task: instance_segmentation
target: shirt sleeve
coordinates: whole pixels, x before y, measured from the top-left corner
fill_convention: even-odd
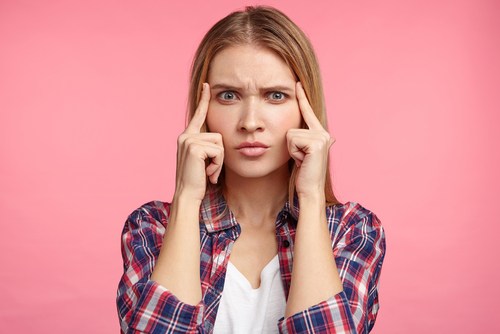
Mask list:
[[[121,333],[197,333],[201,326],[204,307],[201,301],[198,305],[190,305],[182,302],[166,288],[151,280],[150,277],[160,251],[167,220],[166,209],[161,202],[150,202],[135,210],[128,218],[123,229],[121,248],[124,266],[124,273],[119,283],[117,295],[117,306]]]
[[[380,274],[385,253],[385,235],[380,221],[375,214],[354,203],[347,203],[340,212],[333,209],[327,216],[333,242],[333,250],[339,274],[343,284],[343,291],[320,303],[286,318],[281,318],[278,323],[279,333],[369,333],[374,325],[379,307],[378,296],[378,289]]]

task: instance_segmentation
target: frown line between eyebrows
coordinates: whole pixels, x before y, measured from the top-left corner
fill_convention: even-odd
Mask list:
[[[275,85],[271,86],[263,87],[259,88],[259,91],[263,92],[267,92],[276,91],[292,94],[295,92],[295,89],[291,87],[279,85]],[[217,84],[211,85],[211,90],[225,90],[238,91],[242,91],[246,90],[246,89],[232,85],[226,84],[220,83],[222,84]]]

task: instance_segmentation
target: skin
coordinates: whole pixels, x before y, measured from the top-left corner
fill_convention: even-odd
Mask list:
[[[293,74],[285,63],[274,53],[265,49],[249,46],[227,47],[217,54],[212,61],[208,75],[212,98],[210,102],[206,121],[210,131],[221,134],[225,148],[224,165],[226,176],[230,180],[245,178],[263,178],[274,172],[288,180],[288,169],[287,164],[290,158],[287,145],[286,135],[289,129],[301,127],[301,115],[295,95],[295,80]],[[257,141],[269,146],[264,155],[257,157],[246,157],[236,148],[242,143]]]
[[[292,279],[285,315],[289,316],[329,298],[342,290],[342,284],[335,263],[326,220],[324,187],[329,148],[334,141],[316,117],[300,84],[296,82],[292,73],[284,61],[270,50],[252,45],[227,47],[217,54],[210,65],[208,83],[204,83],[201,100],[193,118],[178,140],[176,188],[172,205],[172,213],[159,257],[151,278],[170,290],[183,302],[194,305],[201,301],[198,212],[205,193],[207,175],[210,182],[216,183],[223,167],[225,171],[225,197],[242,229],[240,237],[236,240],[230,257],[231,261],[245,276],[254,288],[259,287],[261,269],[278,253],[274,228],[276,215],[283,206],[288,192],[288,161],[292,158],[298,166],[296,189],[301,207],[295,239]],[[241,152],[241,143],[258,141],[266,145],[263,153],[257,156],[249,156]],[[199,132],[205,122],[211,132]],[[302,119],[307,125],[307,129],[299,129]]]
[[[253,288],[260,287],[260,274],[265,265],[278,253],[275,232],[275,218],[285,201],[288,193],[287,185],[289,177],[288,162],[290,158],[286,136],[289,129],[300,127],[302,119],[295,93],[296,82],[293,74],[288,67],[274,52],[249,46],[243,47],[231,47],[223,50],[215,56],[211,64],[208,79],[211,89],[211,99],[206,121],[209,130],[221,134],[224,146],[225,196],[242,230],[232,249],[230,260],[248,280]],[[259,142],[267,146],[263,155],[258,157],[246,156],[237,148],[244,142]],[[262,189],[266,189],[266,196],[262,196]],[[236,192],[232,189],[243,189]]]

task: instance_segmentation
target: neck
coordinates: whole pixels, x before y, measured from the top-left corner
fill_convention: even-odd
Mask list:
[[[225,179],[225,195],[229,207],[239,221],[256,226],[261,226],[270,224],[274,227],[276,216],[282,208],[288,197],[288,184],[290,175],[286,164],[284,167],[268,175],[258,178],[245,178],[226,170]]]

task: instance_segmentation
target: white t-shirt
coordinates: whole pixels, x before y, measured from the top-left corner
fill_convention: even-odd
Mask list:
[[[286,304],[284,289],[280,274],[278,254],[263,268],[261,275],[261,284],[259,288],[253,289],[250,283],[242,273],[229,261],[222,295],[214,326],[214,333],[218,334],[235,333],[241,334],[250,333],[278,333],[277,321],[284,316]]]

